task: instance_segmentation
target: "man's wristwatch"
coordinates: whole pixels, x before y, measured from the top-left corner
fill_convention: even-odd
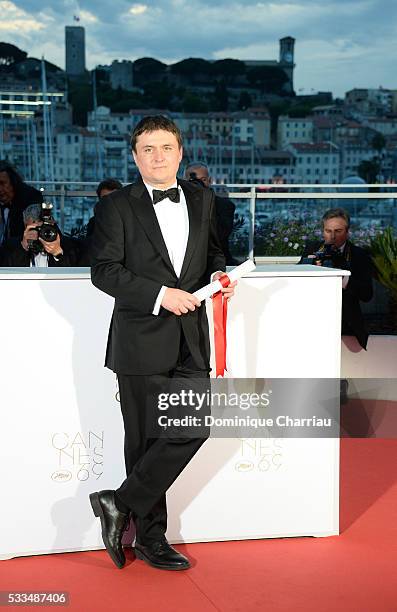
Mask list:
[[[61,260],[62,259],[64,255],[64,254],[62,250],[59,254],[55,255],[53,255],[53,258],[57,261]]]

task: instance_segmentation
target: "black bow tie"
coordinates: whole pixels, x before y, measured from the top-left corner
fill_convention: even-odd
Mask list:
[[[171,188],[165,191],[153,189],[153,204],[155,205],[164,199],[169,198],[172,202],[179,203],[180,201],[180,194],[178,188]]]

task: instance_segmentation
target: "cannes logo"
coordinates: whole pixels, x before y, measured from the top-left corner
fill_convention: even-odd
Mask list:
[[[53,481],[58,482],[65,482],[70,481],[72,477],[72,473],[68,470],[58,470],[53,473],[51,477]]]
[[[239,472],[247,472],[251,471],[254,467],[254,466],[253,462],[249,461],[241,461],[235,464],[235,470]]]

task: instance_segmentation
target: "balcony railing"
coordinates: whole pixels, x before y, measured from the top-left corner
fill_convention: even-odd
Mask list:
[[[255,252],[255,236],[261,226],[270,226],[275,219],[280,218],[287,222],[301,217],[304,210],[311,221],[319,223],[322,213],[328,208],[339,206],[347,206],[355,226],[368,228],[370,221],[381,228],[391,225],[397,228],[397,185],[380,184],[257,184],[238,183],[232,184],[212,185],[220,195],[226,195],[236,203],[236,211],[244,220],[244,230],[247,240],[245,256],[253,257],[261,254]],[[53,200],[58,221],[62,230],[70,231],[71,227],[87,223],[93,212],[97,197],[95,192],[98,182],[37,182],[32,184],[41,189],[46,200]]]

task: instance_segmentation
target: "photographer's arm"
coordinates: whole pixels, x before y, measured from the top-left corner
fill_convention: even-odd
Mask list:
[[[35,228],[42,224],[39,222],[37,222],[32,224],[27,225],[24,231],[21,243],[22,248],[26,251],[30,250],[29,249],[28,240],[37,240],[38,235],[36,230]]]

